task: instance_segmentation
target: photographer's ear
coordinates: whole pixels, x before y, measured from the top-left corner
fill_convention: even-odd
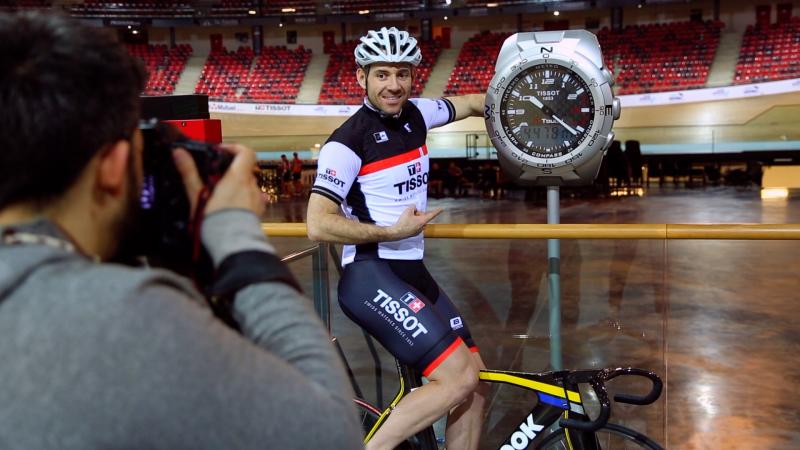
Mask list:
[[[97,184],[101,189],[114,195],[121,194],[127,184],[126,177],[128,174],[128,165],[132,163],[131,156],[131,143],[127,140],[120,140],[108,146],[105,150],[100,152],[98,156],[99,159],[96,171],[96,176]]]

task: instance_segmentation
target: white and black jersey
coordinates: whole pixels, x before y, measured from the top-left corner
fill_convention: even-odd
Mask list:
[[[386,226],[393,225],[407,207],[413,205],[420,211],[426,211],[429,161],[426,139],[428,130],[452,122],[456,116],[453,104],[447,99],[409,99],[398,116],[386,117],[366,101],[361,108],[333,133],[320,152],[317,175],[312,192],[326,197],[339,204],[347,217],[365,223]],[[421,234],[398,241],[344,246],[341,264],[346,265],[355,260],[376,258],[408,260],[423,259],[423,238]]]

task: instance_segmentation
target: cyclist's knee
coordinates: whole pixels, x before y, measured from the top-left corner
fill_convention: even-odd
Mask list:
[[[463,345],[455,351],[438,367],[432,372],[428,378],[432,381],[437,381],[450,392],[450,396],[453,404],[457,404],[461,402],[475,391],[479,385],[479,370],[477,365],[473,360],[468,349]]]

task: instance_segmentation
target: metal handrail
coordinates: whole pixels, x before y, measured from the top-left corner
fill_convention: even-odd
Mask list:
[[[287,264],[306,257],[312,256],[319,251],[319,245],[311,247],[298,251],[285,256],[280,259]]]
[[[425,227],[425,238],[498,239],[692,239],[715,240],[800,240],[800,224],[557,224],[430,224]],[[273,237],[303,237],[307,235],[305,223],[262,223],[262,232]]]

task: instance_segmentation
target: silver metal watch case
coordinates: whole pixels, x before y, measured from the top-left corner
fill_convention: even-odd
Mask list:
[[[525,185],[574,185],[591,184],[596,177],[605,152],[614,138],[611,128],[615,119],[619,118],[620,106],[611,89],[613,75],[604,67],[599,45],[595,35],[583,30],[520,33],[510,36],[504,43],[497,60],[495,75],[491,81],[486,95],[484,116],[488,133],[493,144],[498,151],[498,159],[503,170],[517,183]],[[583,141],[572,150],[558,157],[544,158],[528,154],[514,144],[504,130],[501,122],[500,105],[504,93],[517,75],[542,64],[552,64],[559,65],[573,72],[584,80],[594,101],[593,122]]]

